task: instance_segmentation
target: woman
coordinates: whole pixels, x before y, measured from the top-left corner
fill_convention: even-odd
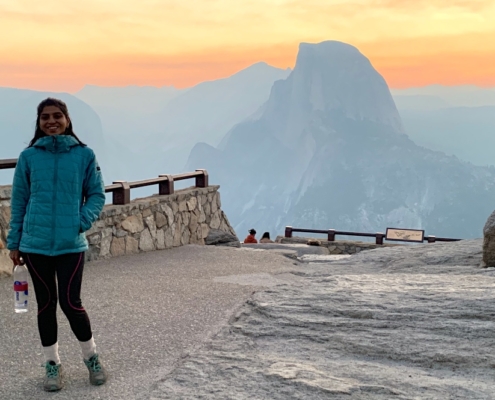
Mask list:
[[[244,243],[247,244],[254,244],[258,243],[257,239],[255,238],[256,232],[256,230],[254,229],[250,229],[248,233],[249,233],[245,239],[244,238]]]
[[[260,243],[274,243],[274,241],[270,239],[270,235],[269,232],[264,232],[261,239],[260,238]]]
[[[84,263],[84,253],[89,247],[84,233],[98,217],[105,203],[104,186],[100,170],[93,151],[79,140],[74,132],[66,104],[58,99],[47,98],[38,105],[35,135],[28,147],[20,154],[15,171],[12,189],[10,230],[6,242],[14,265],[26,263],[33,282],[38,306],[38,326],[44,354],[46,375],[44,381],[44,389],[48,391],[60,390],[63,386],[63,375],[58,351],[56,309],[58,297],[61,308],[68,319],[72,330],[80,343],[84,361],[89,371],[90,384],[100,385],[106,382],[107,374],[96,351],[89,318],[81,303],[80,294]]]

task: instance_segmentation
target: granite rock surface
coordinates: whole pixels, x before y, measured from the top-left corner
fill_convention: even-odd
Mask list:
[[[155,399],[376,399],[490,399],[495,391],[495,268],[481,269],[482,243],[480,239],[457,242],[394,247],[366,251],[353,256],[311,254],[300,257],[301,263],[291,272],[295,279],[283,281],[255,294],[208,344],[181,362],[177,368],[164,377],[142,398]]]

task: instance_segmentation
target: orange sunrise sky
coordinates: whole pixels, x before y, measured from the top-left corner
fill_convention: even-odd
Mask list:
[[[299,42],[319,42],[325,40],[338,40],[357,46],[393,88],[417,87],[431,84],[495,86],[495,0],[191,0],[185,1],[163,0],[0,0],[0,86],[42,90],[76,92],[86,84],[106,86],[142,85],[188,87],[200,82],[228,76],[258,61],[264,61],[279,68],[294,67]]]

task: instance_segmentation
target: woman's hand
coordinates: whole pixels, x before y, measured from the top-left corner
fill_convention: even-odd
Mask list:
[[[12,250],[9,255],[12,261],[13,261],[14,267],[17,265],[23,265],[24,263],[24,262],[21,257],[19,250]]]

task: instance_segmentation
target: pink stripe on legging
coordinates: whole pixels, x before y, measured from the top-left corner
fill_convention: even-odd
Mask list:
[[[40,281],[44,284],[48,292],[49,298],[47,304],[40,310],[39,310],[37,315],[38,315],[46,309],[49,305],[51,301],[51,294],[47,284],[46,284],[37,272],[29,257],[30,256],[26,254],[27,258],[27,260],[32,269],[35,273]]]
[[[73,278],[80,266],[83,254],[84,253],[80,253],[80,255],[77,266],[72,275],[69,282],[67,292],[67,299],[70,306],[72,308],[79,311],[85,311],[85,309],[81,307],[82,308],[77,308],[73,306],[70,300],[70,289],[71,283]]]

